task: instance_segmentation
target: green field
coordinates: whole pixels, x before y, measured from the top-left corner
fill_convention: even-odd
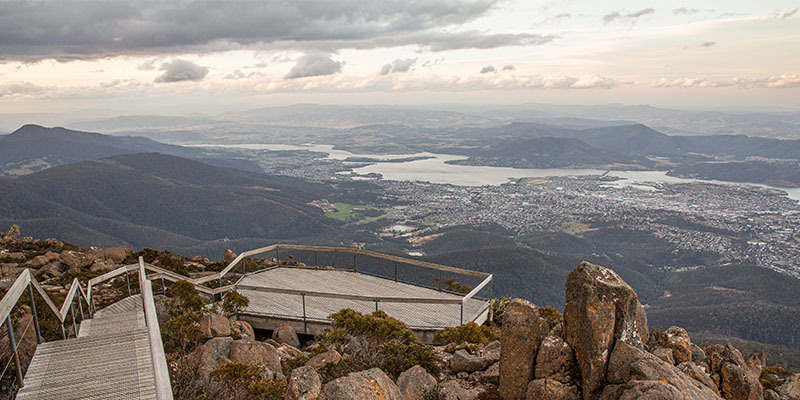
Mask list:
[[[355,205],[346,203],[334,203],[333,206],[337,211],[330,211],[323,214],[327,217],[347,222],[351,221],[355,221],[364,217],[356,212],[362,210],[377,210],[377,208],[370,206]]]

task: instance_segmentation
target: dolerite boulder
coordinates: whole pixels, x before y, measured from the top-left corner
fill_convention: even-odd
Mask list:
[[[654,355],[638,347],[622,342],[617,342],[609,361],[607,381],[612,384],[627,384],[624,394],[631,392],[640,393],[642,388],[648,386],[636,384],[632,386],[631,382],[638,381],[656,381],[660,383],[656,389],[650,388],[645,392],[653,390],[660,393],[679,394],[679,397],[665,397],[669,398],[698,400],[705,399],[720,399],[713,390],[687,375],[680,372],[677,368]]]
[[[401,392],[405,400],[425,400],[425,393],[436,387],[437,383],[435,378],[422,367],[418,365],[416,365],[400,374],[397,381],[397,385]]]
[[[485,370],[489,366],[497,361],[496,358],[489,356],[475,356],[468,353],[464,348],[456,351],[450,361],[450,367],[453,372],[472,372]]]
[[[441,396],[438,399],[444,398],[444,400],[476,400],[481,391],[480,389],[471,387],[459,379],[451,379],[453,380],[448,380],[442,383],[439,391]]]
[[[573,352],[571,348],[562,338],[555,336],[548,336],[541,341],[536,359],[534,375],[536,379],[547,378],[564,383],[569,383],[574,381],[576,371],[576,367]]]
[[[763,387],[759,381],[759,377],[746,363],[744,358],[740,352],[730,344],[723,346],[717,345],[711,345],[706,348],[706,353],[709,360],[709,364],[712,373],[716,374],[719,380],[720,392],[724,398],[731,400],[751,400],[763,398]]]
[[[117,246],[119,247],[104,248],[90,247],[86,252],[90,257],[97,261],[105,261],[109,263],[114,263],[118,264],[123,262],[128,256],[134,254],[133,249],[129,246]]]
[[[229,337],[219,337],[208,340],[187,356],[187,361],[190,365],[194,366],[201,377],[207,380],[212,372],[221,365],[231,361],[228,357],[231,344],[234,340]]]
[[[540,316],[538,308],[533,304],[527,301],[519,299],[513,299],[509,303],[504,314],[501,331],[501,352],[499,369],[500,373],[499,393],[505,400],[520,400],[525,398],[528,384],[533,377],[534,367],[534,359],[539,344],[549,331],[548,325],[545,319]]]
[[[701,383],[719,395],[719,391],[717,386],[707,373],[703,369],[703,368],[690,361],[679,364],[678,369],[685,374]]]
[[[330,350],[319,354],[313,357],[307,361],[306,365],[311,367],[318,371],[326,366],[330,364],[338,364],[342,359],[341,355],[336,351],[334,350]]]
[[[598,397],[605,383],[606,367],[615,343],[625,343],[642,349],[644,340],[648,337],[647,320],[645,312],[635,291],[612,270],[589,263],[583,262],[569,273],[565,288],[564,328],[566,341],[574,350],[581,378],[581,384],[584,399],[593,399]]]
[[[225,250],[223,259],[226,264],[228,264],[234,261],[238,256],[236,253],[231,250],[227,249],[229,250]]]
[[[563,383],[553,379],[544,378],[542,379],[536,379],[530,382],[527,389],[526,400],[549,400],[553,399],[568,400],[579,400],[581,399],[579,391],[576,386]]]
[[[74,251],[66,251],[61,253],[59,257],[59,261],[69,269],[74,268],[81,268],[90,266],[94,261],[92,258],[83,253]]]
[[[3,234],[1,239],[4,241],[10,241],[15,240],[19,237],[21,233],[21,229],[18,225],[14,224]]]
[[[318,373],[312,368],[308,366],[304,366],[292,370],[290,377],[288,379],[285,400],[317,400],[322,389],[322,382]]]
[[[693,360],[692,347],[692,343],[688,334],[685,329],[675,326],[671,326],[665,333],[667,340],[667,347],[671,349],[673,358],[675,364],[681,364],[681,363]]]
[[[267,374],[266,378],[271,379],[273,378],[282,380],[286,377],[283,377],[280,359],[276,350],[272,345],[262,342],[247,340],[235,340],[230,345],[228,358],[235,361],[240,361],[249,364],[259,365],[265,368]]]
[[[242,339],[255,340],[255,335],[254,331],[252,327],[248,322],[244,321],[230,321],[230,327],[232,335],[237,336]]]
[[[201,336],[205,339],[228,336],[231,334],[230,323],[226,317],[213,313],[211,314],[207,314],[202,317],[199,323],[199,328]]]
[[[279,343],[286,344],[290,345],[294,347],[300,347],[300,342],[298,337],[296,333],[292,327],[288,325],[282,325],[275,329],[272,335],[272,339]]]
[[[324,385],[318,400],[403,400],[403,396],[398,388],[395,384],[384,372],[377,368],[374,368],[369,370],[352,373],[346,376],[331,381]]]

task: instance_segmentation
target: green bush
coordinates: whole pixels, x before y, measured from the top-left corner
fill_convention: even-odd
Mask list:
[[[259,365],[245,363],[238,361],[232,361],[222,365],[212,372],[210,378],[210,383],[207,387],[206,398],[222,398],[236,400],[276,400],[283,399],[286,391],[286,382],[270,379],[265,379],[265,368]]]
[[[440,286],[445,290],[450,292],[466,294],[470,292],[473,289],[469,286],[461,283],[453,279],[449,279],[435,278],[434,281],[435,286],[439,287]]]
[[[331,342],[332,339],[339,338],[344,333],[354,336],[361,336],[376,340],[378,342],[382,342],[394,340],[404,343],[411,343],[416,342],[416,338],[412,332],[405,323],[389,316],[384,312],[379,310],[367,315],[362,314],[351,309],[344,309],[336,313],[332,314],[327,318],[333,320],[333,325],[335,329],[323,335],[322,339]]]
[[[658,327],[650,330],[648,338],[647,348],[651,351],[658,347],[667,347],[667,343],[668,337],[662,327]]]
[[[240,310],[246,308],[249,304],[249,299],[245,296],[241,294],[236,291],[230,291],[225,293],[223,301],[222,306],[223,313],[227,316],[231,316],[239,313]]]
[[[498,338],[498,333],[495,328],[487,326],[481,326],[473,322],[455,327],[449,327],[439,331],[434,334],[434,343],[440,345],[450,343],[455,343],[459,344],[465,342],[479,344],[486,344]]]
[[[396,380],[402,372],[416,365],[419,365],[426,369],[431,375],[436,376],[439,374],[440,370],[436,361],[435,353],[433,347],[415,343],[410,343],[388,342],[377,347],[378,354],[383,358],[383,362],[380,367],[386,374],[394,380]]]
[[[492,315],[492,320],[494,325],[501,326],[504,314],[507,306],[511,299],[510,297],[502,297],[490,300],[490,307]]]
[[[563,318],[561,314],[554,308],[549,306],[539,307],[539,313],[541,317],[545,319],[548,323],[549,328],[551,331],[558,325],[563,322]]]
[[[178,313],[171,312],[172,316],[167,322],[162,325],[160,329],[165,352],[169,358],[175,359],[181,355],[189,354],[201,341],[201,333],[198,325],[203,313],[197,311],[186,311],[188,312]]]
[[[187,311],[200,311],[203,307],[203,301],[193,284],[183,280],[181,280],[176,282],[171,286],[170,291],[172,295],[172,299],[169,305],[171,310],[180,313]]]

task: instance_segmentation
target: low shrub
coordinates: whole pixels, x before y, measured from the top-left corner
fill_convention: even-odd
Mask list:
[[[230,291],[224,294],[224,298],[222,304],[222,310],[225,315],[229,317],[239,313],[239,311],[245,308],[249,305],[249,299],[245,296],[241,294],[236,291]]]
[[[351,309],[344,309],[336,313],[332,314],[327,318],[333,320],[334,329],[323,335],[322,340],[329,341],[341,338],[344,333],[354,336],[361,336],[373,339],[379,343],[393,340],[405,343],[411,343],[416,342],[416,338],[412,332],[405,323],[389,316],[384,312],[379,310],[367,315],[362,314]]]
[[[499,298],[495,298],[490,301],[490,307],[492,315],[492,320],[494,325],[498,326],[502,325],[503,316],[505,312],[507,306],[511,299],[510,297],[503,297]]]
[[[455,327],[449,327],[439,331],[434,334],[434,344],[441,345],[451,343],[463,343],[463,342],[479,344],[487,344],[492,341],[497,339],[499,335],[496,329],[488,326],[483,326],[479,325],[474,322],[469,323]]]
[[[555,308],[548,306],[538,308],[540,316],[546,320],[548,323],[548,325],[551,332],[558,325],[563,322],[563,318],[561,314]]]
[[[207,398],[222,398],[236,400],[276,400],[283,399],[286,391],[286,382],[270,379],[265,379],[265,368],[259,365],[245,363],[237,361],[232,361],[222,365],[212,372],[210,378],[210,383],[207,387]]]

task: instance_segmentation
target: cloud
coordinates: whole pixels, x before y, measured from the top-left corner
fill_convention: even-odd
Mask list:
[[[35,95],[43,93],[47,91],[48,89],[44,87],[38,86],[28,82],[21,82],[23,83],[3,84],[0,85],[0,97],[22,96],[29,95]]]
[[[772,88],[776,89],[795,88],[800,88],[800,76],[793,74],[783,74],[778,76],[747,78],[735,77],[712,80],[704,78],[691,77],[677,78],[672,79],[666,78],[661,78],[651,83],[650,86],[658,88],[672,88],[676,87],[691,88],[709,88],[728,87],[735,86],[743,88]]]
[[[495,73],[497,72],[494,66],[490,65],[483,67],[480,71],[481,74],[491,73]]]
[[[516,69],[514,65],[506,65],[502,67],[502,71],[512,71]]]
[[[701,10],[697,9],[689,9],[684,7],[680,7],[680,8],[673,9],[673,14],[683,15],[687,15],[696,14],[701,12]]]
[[[429,0],[423,1],[389,0],[378,2],[365,2],[361,0],[342,0],[334,2],[284,1],[277,0],[239,3],[232,7],[228,2],[143,0],[134,2],[120,0],[98,0],[74,3],[67,7],[57,1],[37,1],[3,0],[0,15],[0,59],[32,61],[49,58],[65,61],[75,59],[92,59],[122,55],[140,56],[239,49],[288,48],[296,50],[333,52],[345,48],[366,48],[414,45],[438,51],[451,49],[484,48],[538,44],[552,40],[553,36],[528,33],[495,34],[477,31],[459,31],[459,27],[489,14],[502,0]]]
[[[639,18],[643,16],[654,14],[655,10],[652,8],[646,8],[636,12],[625,14],[621,13],[623,12],[616,11],[606,15],[603,18],[604,25],[607,25],[616,21],[620,21],[634,23]]]
[[[716,43],[715,41],[705,41],[701,43],[700,42],[699,47],[712,47],[717,44]]]
[[[796,14],[797,14],[800,9],[796,8],[792,8],[794,9],[778,10],[774,11],[771,15],[772,18],[779,18],[783,19],[791,17]]]
[[[411,68],[417,62],[417,58],[409,58],[405,59],[397,59],[390,63],[383,65],[378,75],[386,75],[390,73],[403,72],[408,72]]]
[[[297,59],[296,63],[286,76],[283,79],[291,79],[315,76],[331,75],[340,72],[344,63],[335,61],[325,54],[307,54]]]
[[[139,70],[146,71],[153,70],[157,67],[155,67],[156,59],[150,59],[138,65],[137,68]]]
[[[185,81],[201,81],[207,74],[209,69],[186,60],[180,59],[175,59],[175,60],[168,62],[162,64],[160,69],[165,72],[154,80],[157,83],[169,83]]]

